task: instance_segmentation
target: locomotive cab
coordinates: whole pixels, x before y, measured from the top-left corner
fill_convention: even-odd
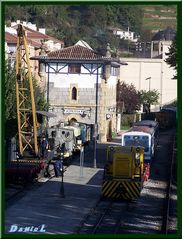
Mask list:
[[[114,146],[116,147],[111,146],[113,147],[108,147],[107,154],[107,161],[105,169],[105,175],[111,176],[116,178],[120,178],[133,179],[136,177],[141,177],[143,170],[144,149],[141,147],[122,147]]]
[[[109,198],[116,199],[124,198],[125,199],[134,199],[139,197],[141,190],[143,186],[144,174],[144,147],[138,147],[132,146],[134,147],[114,146],[109,146],[107,150],[107,161],[105,167],[102,188],[102,195]]]

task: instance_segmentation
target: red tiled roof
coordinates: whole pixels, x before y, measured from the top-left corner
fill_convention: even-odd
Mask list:
[[[92,50],[85,47],[83,47],[79,45],[75,45],[70,47],[65,48],[55,51],[48,53],[47,57],[45,58],[52,59],[69,59],[74,60],[72,59],[79,60],[98,60],[103,59],[103,56]]]
[[[33,41],[29,38],[27,38],[27,43],[28,43],[32,46],[36,48],[40,48],[41,47],[41,43],[34,41]]]
[[[23,26],[27,34],[27,37],[32,39],[36,39],[43,40],[41,39],[46,40],[52,40],[56,42],[62,43],[64,42],[57,39],[42,33],[38,31],[36,31],[25,26]],[[13,26],[13,28],[15,28],[16,30],[17,26],[18,25]]]
[[[17,36],[8,32],[5,32],[5,42],[7,42],[9,44],[17,44]],[[40,43],[33,41],[29,38],[27,36],[27,43],[28,43],[32,46],[36,47],[40,47],[42,45]]]
[[[8,43],[16,44],[17,42],[17,36],[14,35],[8,32],[5,32],[5,41]]]

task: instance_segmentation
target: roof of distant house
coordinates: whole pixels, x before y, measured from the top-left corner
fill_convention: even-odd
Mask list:
[[[169,27],[165,28],[167,29],[162,30],[155,34],[153,38],[151,39],[154,41],[158,41],[162,40],[167,41],[171,41],[175,38],[176,32],[177,31]]]
[[[16,44],[17,42],[17,36],[14,35],[8,32],[5,32],[5,41],[8,43]]]
[[[53,40],[54,42],[61,43],[65,43],[61,40],[59,40],[55,38],[48,35],[42,33],[38,31],[36,31],[25,26],[23,26],[26,31],[27,35],[28,38],[33,39],[48,40]],[[16,29],[18,25],[16,25],[11,28],[15,28]]]
[[[17,36],[8,32],[5,32],[5,41],[9,44],[17,44]],[[35,47],[39,47],[42,45],[40,43],[36,42],[31,39],[27,37],[27,43],[28,43]]]

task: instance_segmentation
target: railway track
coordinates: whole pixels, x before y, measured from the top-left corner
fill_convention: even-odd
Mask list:
[[[175,151],[174,147],[175,143],[175,134],[164,132],[159,141],[158,149],[152,167],[152,175],[148,182],[146,182],[140,198],[138,200],[131,202],[116,202],[99,200],[95,207],[90,212],[86,217],[77,230],[76,233],[81,234],[126,234],[137,233],[146,234],[150,233],[165,234],[171,233],[169,231],[170,221],[171,189],[173,174],[173,166],[175,158]]]
[[[171,161],[169,163],[169,173],[168,184],[166,192],[166,199],[164,205],[163,224],[162,222],[161,233],[162,233],[167,235],[170,229],[170,207],[172,195],[172,182],[174,177],[173,172],[174,174],[174,170],[173,169],[176,158],[176,137],[174,136],[172,147],[172,154]]]
[[[95,206],[81,223],[79,227],[76,232],[78,234],[97,234],[101,232],[102,233],[114,233],[115,229],[115,224],[116,226],[118,222],[117,218],[119,217],[118,209],[117,211],[116,206],[114,202],[107,200],[105,200],[99,199]],[[121,203],[119,203],[119,204],[122,208]],[[109,224],[108,227],[105,225]],[[108,230],[106,230],[106,226]],[[115,210],[114,208],[115,206]]]

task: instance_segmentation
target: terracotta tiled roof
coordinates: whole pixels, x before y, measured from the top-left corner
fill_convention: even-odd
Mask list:
[[[51,59],[59,59],[82,60],[98,60],[103,59],[103,56],[92,50],[82,46],[78,45],[76,45],[69,47],[65,48],[52,52],[49,53],[46,58]]]
[[[17,43],[17,36],[14,35],[8,32],[5,32],[5,41],[10,44],[10,43],[15,44]]]
[[[61,41],[55,38],[42,33],[38,31],[36,31],[25,26],[23,26],[26,31],[27,35],[27,37],[31,39],[46,40],[53,40],[55,42],[63,43],[63,41]],[[16,30],[17,26],[18,25],[13,26],[13,28],[15,28]]]
[[[5,42],[7,42],[7,44],[17,44],[17,36],[8,32],[5,32]],[[32,46],[39,48],[41,45],[40,43],[33,41],[31,41],[33,40],[27,37],[27,43],[31,45]]]
[[[36,48],[40,48],[41,47],[41,43],[34,41],[31,40],[33,39],[27,38],[27,43],[28,43],[32,46]]]
[[[89,48],[83,46],[77,45],[73,45],[73,46],[50,52],[48,54],[37,56],[31,57],[32,60],[51,61],[57,61],[68,62],[72,61],[81,62],[95,62],[99,63],[110,62],[115,67],[119,67],[120,63],[122,65],[127,65],[127,63],[123,62],[116,58],[108,57],[104,56],[93,50]]]

